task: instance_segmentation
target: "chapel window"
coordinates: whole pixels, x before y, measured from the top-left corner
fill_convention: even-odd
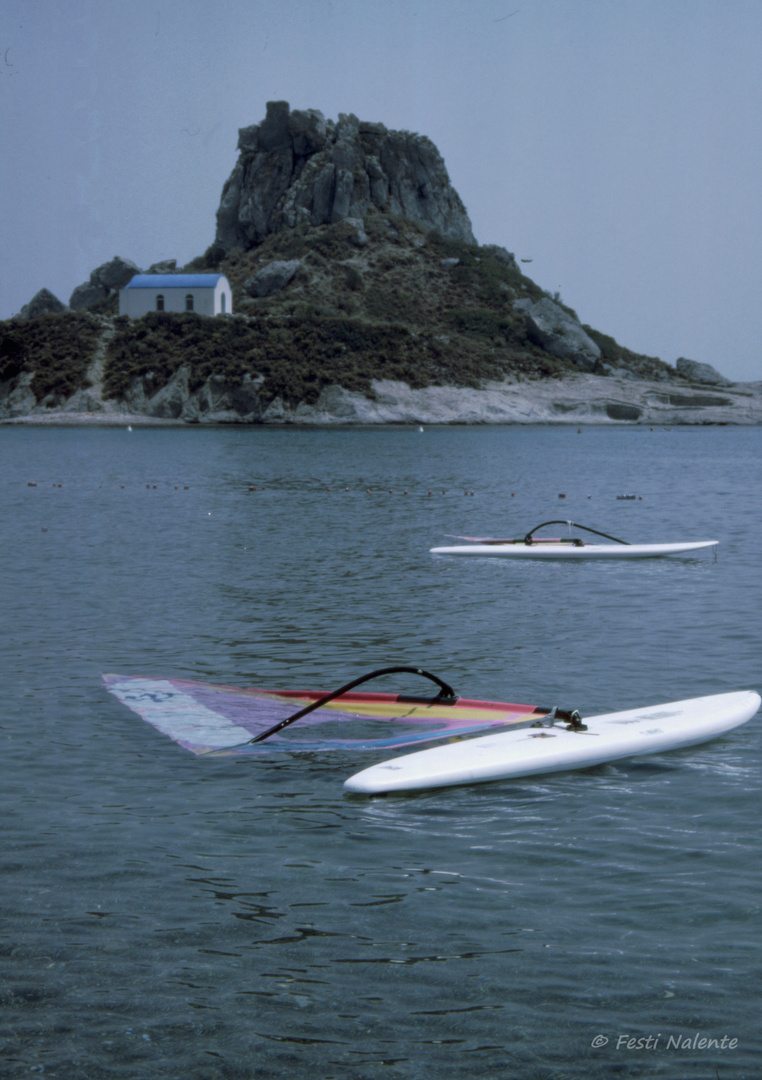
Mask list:
[[[156,311],[164,311],[165,307],[164,300],[164,296],[161,294],[157,294],[156,299]]]

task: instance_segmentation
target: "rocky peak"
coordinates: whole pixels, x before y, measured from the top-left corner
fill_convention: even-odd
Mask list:
[[[42,288],[35,295],[29,303],[25,305],[20,309],[19,316],[23,318],[35,318],[43,314],[54,313],[58,313],[65,310],[65,305],[50,291],[46,288]]]
[[[267,236],[289,226],[330,224],[379,212],[402,216],[456,240],[475,243],[466,208],[450,182],[442,156],[428,138],[402,131],[389,131],[383,124],[360,121],[354,114],[340,114],[337,124],[327,119],[317,110],[290,110],[288,102],[268,102],[266,118],[259,124],[239,130],[239,158],[223,189],[218,215],[215,246],[225,253],[237,246],[247,250],[263,242]]]

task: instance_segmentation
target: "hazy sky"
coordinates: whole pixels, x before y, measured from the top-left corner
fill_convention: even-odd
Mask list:
[[[762,20],[762,0],[214,0],[3,0],[0,6],[1,232],[0,319],[12,315],[44,285],[65,302],[96,266],[119,254],[144,267],[163,258],[187,261],[212,243],[221,189],[236,160],[237,128],[263,120],[267,100],[285,99],[295,108],[317,108],[334,121],[341,112],[430,136],[443,155],[453,184],[466,204],[478,242],[499,244],[532,263],[524,268],[536,282],[574,308],[582,320],[634,350],[674,363],[681,356],[710,363],[735,380],[762,380]]]

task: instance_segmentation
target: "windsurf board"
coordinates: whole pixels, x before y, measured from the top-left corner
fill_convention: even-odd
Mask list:
[[[754,691],[739,691],[690,699],[584,718],[582,728],[570,729],[559,723],[543,726],[547,722],[540,719],[533,725],[474,738],[463,739],[380,762],[353,775],[344,784],[346,791],[365,794],[412,791],[522,777],[586,768],[630,757],[659,753],[703,743],[734,729],[751,719],[759,709],[761,697]]]
[[[530,544],[520,541],[489,541],[475,542],[464,545],[442,546],[431,548],[429,552],[436,555],[492,557],[541,560],[554,559],[582,560],[589,559],[632,559],[692,553],[706,548],[715,547],[720,543],[716,540],[645,544],[621,544],[573,543],[560,539],[547,540],[537,539]]]

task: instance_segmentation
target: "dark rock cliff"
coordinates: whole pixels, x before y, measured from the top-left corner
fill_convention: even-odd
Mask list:
[[[326,119],[318,110],[290,110],[287,102],[269,102],[264,122],[239,130],[239,159],[223,190],[217,217],[216,246],[224,253],[237,246],[247,250],[283,228],[303,225],[316,226],[335,223],[377,210],[409,219],[453,239],[474,244],[470,221],[462,201],[450,183],[445,164],[434,144],[428,138],[406,132],[387,130],[382,124],[359,121],[354,115],[340,114],[338,124]]]

